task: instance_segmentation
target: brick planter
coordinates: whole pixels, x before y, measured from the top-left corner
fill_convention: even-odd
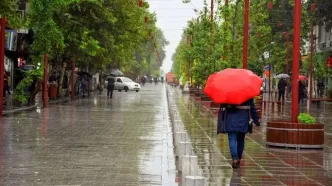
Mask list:
[[[322,149],[324,144],[324,124],[304,124],[294,123],[286,121],[274,121],[272,122],[267,122],[266,141],[268,146],[279,147],[286,147],[314,149]]]
[[[198,89],[189,88],[189,92],[191,96],[194,96],[195,94],[195,92],[202,92],[200,91],[202,90]]]
[[[207,96],[205,94],[201,94],[201,101],[211,101],[211,99]]]

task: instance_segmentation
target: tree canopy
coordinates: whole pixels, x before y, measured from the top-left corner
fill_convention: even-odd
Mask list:
[[[74,59],[78,67],[89,72],[104,71],[108,69],[116,68],[134,76],[145,74],[158,76],[165,56],[164,48],[168,43],[161,30],[156,27],[156,17],[154,13],[149,12],[149,4],[145,1],[142,7],[138,6],[137,0],[114,0],[110,1],[96,0],[59,0],[55,1],[43,0],[29,0],[29,6],[24,21],[17,14],[17,6],[16,1],[8,0],[3,0],[0,5],[0,14],[7,17],[9,25],[15,28],[22,27],[22,22],[24,27],[33,29],[33,40],[30,48],[31,54],[29,58],[29,62],[35,64],[43,64],[43,55],[48,53],[50,64],[57,69],[62,69]],[[23,84],[17,92],[23,92],[23,88],[29,84],[34,79],[30,77],[28,81],[22,81]],[[26,74],[42,75],[43,66],[35,71],[39,72]]]
[[[211,34],[210,30],[211,22],[209,9],[205,0],[205,8],[201,11],[197,20],[190,20],[183,32],[182,40],[179,44],[173,58],[173,65],[172,69],[178,78],[183,77],[184,80],[192,80],[192,83],[204,84],[210,74],[217,71],[230,67],[240,68],[242,64],[243,20],[243,0],[230,0],[228,5],[219,2],[217,5],[217,12],[214,18],[213,26],[214,30]],[[249,29],[248,68],[261,76],[265,65],[269,64],[273,67],[273,71],[277,74],[286,72],[286,58],[288,58],[289,73],[291,73],[292,36],[293,16],[293,1],[283,0],[278,1],[264,0],[250,0]],[[302,4],[301,41],[301,54],[306,56],[308,48],[306,44],[308,40],[310,27],[314,20],[314,15],[309,8],[311,5],[309,1]],[[301,72],[306,73],[308,69],[302,68]],[[271,9],[267,8],[269,3],[273,3]],[[190,41],[188,45],[187,41],[188,37]],[[288,42],[288,46],[286,50],[286,42]]]

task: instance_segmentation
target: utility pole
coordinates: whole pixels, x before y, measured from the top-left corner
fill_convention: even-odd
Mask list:
[[[0,86],[0,90],[1,88],[0,95],[0,117],[2,117],[3,113],[3,91],[2,91],[4,87],[4,67],[5,45],[5,30],[6,22],[5,17],[1,17],[1,14],[0,17],[0,52]]]
[[[291,115],[291,120],[293,123],[297,123],[298,121],[297,119],[299,111],[298,108],[298,97],[299,99],[298,91],[299,81],[298,83],[299,77],[299,63],[300,55],[299,57],[300,45],[300,37],[301,9],[301,0],[294,0],[294,24],[293,28],[294,32],[293,37],[293,44],[292,65],[292,94]]]
[[[243,46],[242,63],[244,69],[248,68],[247,67],[247,63],[248,49],[248,38],[249,20],[249,0],[244,0],[244,17],[243,34]]]
[[[214,26],[214,0],[211,0],[211,15],[210,13],[211,19],[210,17],[211,21],[210,33],[211,35],[211,44],[210,48],[211,46],[210,50],[211,48],[210,52],[211,50],[211,55],[213,62],[214,68],[213,66],[214,73],[216,70],[216,62],[213,56],[213,48],[214,36],[213,32]]]

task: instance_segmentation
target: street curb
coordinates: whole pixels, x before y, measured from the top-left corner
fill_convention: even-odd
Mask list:
[[[16,113],[27,111],[30,111],[35,109],[39,107],[37,105],[33,105],[31,106],[24,106],[22,107],[9,110],[4,110],[3,113],[4,116],[10,115]],[[70,97],[65,99],[51,101],[47,102],[51,105],[54,105],[60,103],[71,101]]]

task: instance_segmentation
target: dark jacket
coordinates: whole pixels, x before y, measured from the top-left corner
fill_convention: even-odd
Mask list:
[[[299,95],[304,95],[305,93],[305,89],[306,89],[304,84],[300,81],[299,82]]]
[[[218,114],[218,124],[217,133],[238,132],[240,132],[247,133],[250,119],[251,116],[251,118],[258,127],[260,125],[259,120],[255,106],[253,99],[250,99],[239,106],[248,106],[251,108],[249,109],[239,109],[239,107],[234,105],[221,105],[221,107]]]
[[[108,86],[114,86],[115,82],[114,78],[109,78],[107,79],[108,83]]]
[[[285,91],[286,86],[287,88],[287,84],[286,80],[282,79],[278,82],[278,90],[281,91]]]

